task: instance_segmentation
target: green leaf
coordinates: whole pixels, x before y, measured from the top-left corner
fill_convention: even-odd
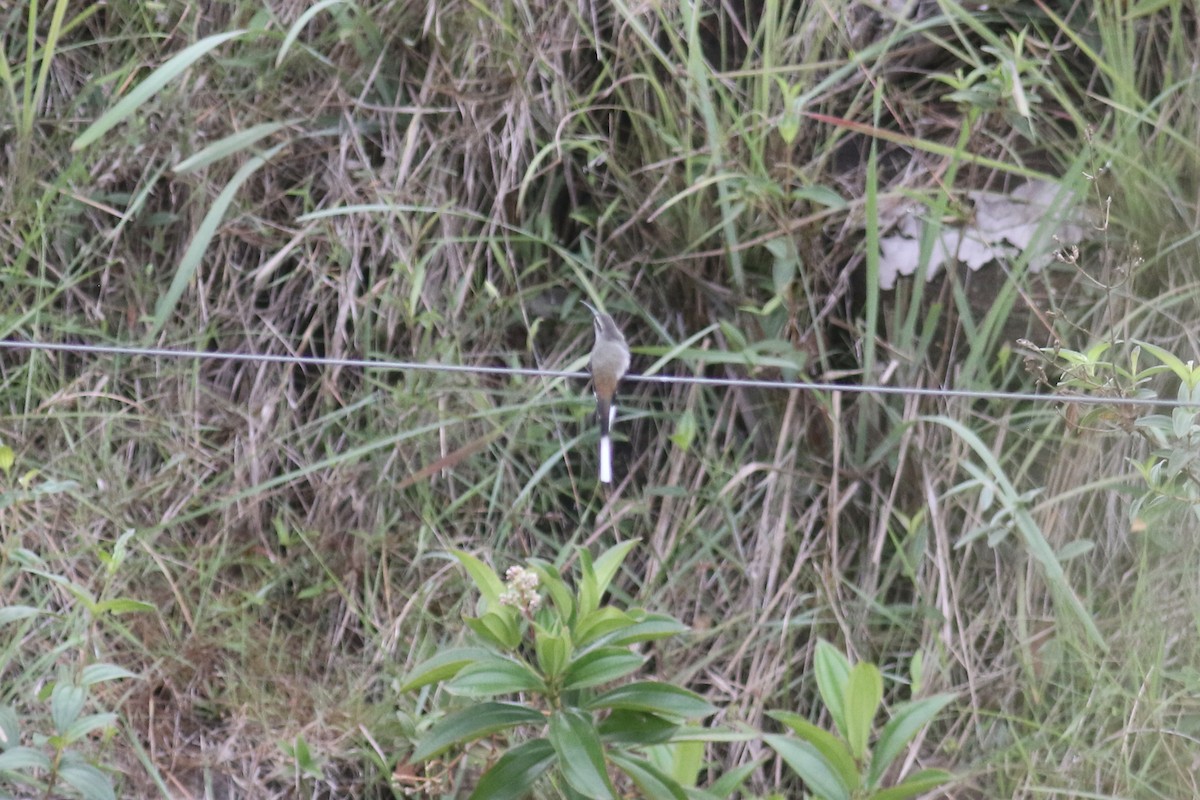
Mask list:
[[[717,798],[729,798],[739,791],[742,785],[751,774],[758,769],[764,760],[760,758],[724,773],[710,785],[708,790],[710,794]]]
[[[417,665],[400,688],[400,692],[406,692],[452,678],[468,665],[495,655],[488,650],[477,647],[465,647],[445,650]]]
[[[690,448],[695,438],[697,431],[697,425],[695,415],[691,409],[686,409],[675,418],[674,431],[669,437],[670,441],[686,453]]]
[[[598,608],[601,593],[590,554],[586,549],[579,548],[580,578],[577,590],[577,612],[581,617],[589,615]]]
[[[300,121],[294,119],[281,122],[267,122],[251,126],[216,141],[175,165],[173,170],[177,176],[198,170],[213,163],[250,148],[259,141]]]
[[[181,51],[155,70],[137,86],[79,135],[70,146],[71,151],[78,151],[98,140],[106,133],[125,119],[133,114],[169,83],[178,77],[197,60],[213,49],[230,40],[245,34],[243,29],[207,37]]]
[[[86,763],[61,764],[57,773],[60,779],[78,791],[87,800],[116,800],[110,779],[96,767]]]
[[[40,613],[37,608],[26,606],[7,606],[0,609],[0,625],[33,617]]]
[[[629,541],[618,543],[598,557],[595,562],[594,571],[598,595],[603,596],[627,555],[641,540],[634,539]]]
[[[664,743],[670,740],[680,726],[677,722],[646,712],[618,709],[613,711],[600,723],[599,730],[602,740],[616,744],[647,745]]]
[[[537,574],[539,578],[541,586],[551,598],[555,607],[558,611],[561,619],[565,621],[570,619],[574,612],[574,598],[570,591],[557,572],[552,566],[540,560],[531,560],[530,565]]]
[[[49,770],[51,766],[49,758],[41,751],[30,747],[22,746],[10,747],[0,754],[0,771],[26,771],[35,769],[40,770]]]
[[[686,719],[701,718],[715,713],[717,709],[695,693],[669,684],[650,681],[630,683],[599,695],[586,705],[588,709],[624,709]]]
[[[534,645],[539,667],[546,679],[552,682],[560,676],[566,668],[568,660],[571,654],[571,645],[569,637],[566,631],[560,630],[555,631],[535,624],[534,629],[535,634]]]
[[[1157,358],[1186,385],[1190,387],[1195,384],[1195,373],[1193,367],[1186,363],[1169,351],[1147,342],[1134,339],[1130,340]]]
[[[10,706],[0,704],[0,750],[10,749],[20,741],[20,726],[16,711]]]
[[[464,617],[464,621],[471,630],[486,641],[503,650],[515,650],[521,642],[520,618],[513,607],[501,606],[485,612],[481,617]]]
[[[410,759],[412,763],[423,762],[439,755],[455,745],[468,743],[518,725],[544,725],[545,717],[535,710],[513,703],[483,702],[454,713],[441,720],[422,736]]]
[[[843,784],[836,771],[809,742],[775,734],[769,734],[762,738],[805,783],[808,789],[818,797],[824,800],[850,800],[850,789]]]
[[[606,606],[592,612],[576,622],[574,626],[574,640],[578,646],[582,647],[601,637],[619,630],[632,627],[639,622],[627,613],[611,606]]]
[[[560,768],[566,781],[575,791],[594,800],[616,800],[617,796],[607,772],[604,753],[592,718],[574,709],[552,713],[549,723],[549,738],[557,755]]]
[[[471,800],[521,800],[527,797],[536,781],[553,765],[557,757],[554,748],[546,738],[538,738],[518,746],[505,753],[479,780],[474,790],[470,796]]]
[[[83,669],[80,680],[81,685],[88,686],[107,681],[134,678],[139,678],[137,674],[116,665],[105,663],[98,663],[87,666]]]
[[[790,728],[800,737],[811,744],[834,770],[849,791],[854,791],[859,787],[861,780],[856,761],[843,741],[828,731],[813,724],[798,714],[785,711],[768,711],[768,715]]]
[[[602,639],[608,644],[621,646],[634,644],[640,642],[657,640],[688,632],[689,628],[670,616],[654,614],[648,615],[641,620]]]
[[[803,200],[832,209],[843,209],[848,207],[847,201],[835,190],[826,186],[813,185],[796,188],[790,195],[796,200]]]
[[[884,727],[876,743],[868,774],[868,787],[876,787],[887,769],[917,732],[935,717],[950,703],[957,699],[954,693],[945,693],[899,705],[891,711],[891,719]]]
[[[171,283],[165,293],[160,296],[156,302],[151,326],[145,337],[146,341],[152,342],[163,329],[182,297],[200,264],[224,217],[242,184],[279,152],[285,145],[278,145],[262,154],[248,159],[239,168],[222,189],[205,215],[180,259]]]
[[[883,687],[880,672],[874,664],[861,661],[852,668],[846,688],[845,707],[847,729],[846,738],[855,759],[864,764],[875,718],[882,700]]]
[[[62,738],[69,743],[77,742],[94,731],[114,727],[117,721],[117,715],[113,713],[98,713],[84,716],[78,719],[63,733]]]
[[[705,754],[707,743],[699,740],[683,739],[646,749],[646,754],[657,767],[666,773],[681,786],[694,787],[698,784],[700,775],[705,765]]]
[[[115,598],[108,600],[102,601],[97,604],[94,612],[97,616],[107,613],[118,615],[128,613],[140,613],[157,611],[157,607],[152,604],[128,598]]]
[[[822,640],[818,643],[814,659],[814,670],[816,674],[819,692],[838,730],[843,736],[847,736],[847,724],[845,708],[845,689],[850,673],[850,665],[845,655],[826,641]]]
[[[1070,583],[1050,544],[1002,468],[995,455],[972,430],[956,420],[942,416],[923,416],[918,421],[941,425],[952,431],[967,444],[986,467],[998,489],[1027,550],[1040,565],[1047,582],[1054,593],[1056,603],[1063,603],[1084,627],[1090,639],[1106,653],[1109,647],[1091,615]]]
[[[346,2],[348,0],[322,0],[302,13],[289,28],[282,42],[275,60],[276,69],[281,65],[287,54],[303,30],[313,18],[319,13],[330,7]],[[351,8],[356,8],[352,3]]]
[[[500,597],[505,591],[504,584],[494,570],[476,557],[462,550],[450,550],[451,554],[459,561],[473,581],[485,600],[489,610],[500,607]]]
[[[73,685],[60,680],[55,685],[51,694],[51,714],[55,732],[62,736],[78,718],[86,701],[87,693],[83,687]]]
[[[909,664],[910,688],[910,697],[914,697],[921,692],[924,682],[924,667],[923,652],[920,650],[915,650]]]
[[[610,757],[611,761],[635,783],[639,790],[638,797],[650,800],[686,800],[686,794],[680,784],[645,760],[633,758],[614,752]]]
[[[546,687],[541,677],[523,663],[498,656],[490,656],[465,666],[454,678],[447,682],[446,689],[454,694],[477,697],[516,693],[526,691],[545,691]]]
[[[601,647],[590,651],[577,658],[567,667],[564,677],[563,688],[567,690],[589,688],[620,679],[636,671],[644,665],[646,658],[624,648],[614,647]]]
[[[889,788],[876,791],[872,796],[872,800],[905,800],[927,792],[952,780],[953,775],[943,770],[933,769],[926,769],[913,774],[905,778],[901,783]]]

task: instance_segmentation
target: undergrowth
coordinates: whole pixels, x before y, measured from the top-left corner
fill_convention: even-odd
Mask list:
[[[883,670],[889,709],[916,690],[958,697],[904,753],[896,776],[934,767],[955,774],[947,796],[1195,797],[1200,600],[1191,423],[1167,409],[1073,403],[1074,396],[1185,398],[1196,354],[1197,18],[1193,4],[906,4],[769,0],[722,3],[320,2],[158,4],[56,0],[0,10],[0,270],[6,302],[0,339],[374,360],[375,366],[0,349],[0,705],[2,729],[45,757],[0,768],[0,796],[30,784],[46,795],[88,793],[107,782],[119,796],[385,797],[446,791],[410,759],[427,719],[401,686],[416,664],[462,642],[473,590],[444,554],[466,550],[499,570],[534,557],[568,572],[577,551],[642,540],[608,587],[614,602],[676,617],[690,632],[653,646],[646,669],[716,708],[713,724],[783,730],[766,712],[783,708],[830,728],[813,669],[819,641]],[[1088,235],[1044,268],[1031,257],[880,287],[882,220],[918,215],[927,259],[937,233],[972,219],[966,191],[999,192],[1045,178],[1082,197]],[[614,490],[596,484],[591,400],[582,380],[389,369],[386,361],[578,370],[585,366],[592,328],[582,300],[603,300],[634,348],[634,373],[816,380],[844,391],[628,382],[622,387]],[[749,764],[743,796],[800,796],[801,783],[759,738],[707,742],[699,784]],[[1025,401],[854,392],[880,385],[1040,392]],[[96,727],[63,739],[54,693]]]

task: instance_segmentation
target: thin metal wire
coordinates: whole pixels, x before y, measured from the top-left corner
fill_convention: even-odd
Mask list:
[[[433,362],[387,361],[363,359],[189,350],[111,345],[77,344],[11,340],[0,340],[0,349],[28,351],[66,352],[79,354],[288,364],[321,367],[346,367],[392,371],[421,371],[526,377],[588,379],[589,373],[535,368],[448,364]],[[1144,406],[1171,408],[1196,406],[1176,399],[1116,397],[1068,394],[1039,394],[1022,392],[853,384],[694,376],[629,374],[624,381],[667,384],[681,384],[736,388],[755,388],[771,390],[860,393],[965,399],[1073,403],[1089,405]]]

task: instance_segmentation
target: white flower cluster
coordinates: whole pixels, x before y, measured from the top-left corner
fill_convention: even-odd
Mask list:
[[[500,597],[501,604],[517,607],[526,614],[531,614],[541,606],[541,598],[537,591],[539,584],[539,579],[536,573],[521,566],[516,565],[509,568],[505,574],[507,589]]]

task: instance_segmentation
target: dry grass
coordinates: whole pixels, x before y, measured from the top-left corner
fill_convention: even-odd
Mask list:
[[[59,40],[50,41],[52,7],[41,9],[30,57],[24,12],[0,11],[7,75],[0,113],[0,250],[7,304],[3,338],[162,344],[211,350],[556,367],[580,365],[591,335],[579,298],[604,297],[638,352],[635,371],[668,354],[668,372],[875,381],[887,366],[899,385],[1030,386],[1005,327],[979,324],[986,314],[1025,325],[1024,297],[1037,304],[1030,337],[1073,347],[1136,336],[1192,357],[1197,173],[1194,8],[1180,1],[1133,19],[1072,5],[986,15],[923,2],[909,21],[859,2],[703,4],[697,20],[678,5],[432,2],[335,4],[310,17],[279,65],[285,35],[311,4],[204,3],[162,9],[121,1],[68,5]],[[469,583],[437,553],[463,546],[502,566],[534,554],[563,563],[571,545],[641,537],[641,561],[618,580],[620,593],[692,624],[693,635],[656,653],[660,676],[706,693],[731,721],[762,725],[767,709],[815,710],[811,647],[821,635],[902,679],[915,652],[924,654],[926,691],[959,690],[963,701],[915,746],[910,762],[946,766],[967,776],[950,794],[1189,797],[1195,788],[1197,609],[1195,519],[1184,513],[1132,532],[1126,509],[1139,484],[1126,460],[1147,454],[1126,423],[1074,428],[1053,407],[638,384],[626,387],[616,490],[596,490],[586,388],[565,383],[222,361],[191,362],[0,351],[0,439],[17,453],[0,522],[0,600],[47,614],[0,626],[0,703],[16,707],[29,730],[48,732],[39,686],[95,660],[119,663],[141,677],[96,690],[94,705],[120,714],[117,735],[87,743],[93,760],[117,770],[120,796],[383,797],[435,698],[397,696],[397,677],[419,658],[460,638]],[[1077,179],[1086,170],[1099,203],[1112,197],[1111,223],[1079,262],[1052,279],[1016,274],[1016,300],[974,275],[882,293],[867,280],[870,202],[911,194],[946,212],[949,190],[1004,185],[1011,175],[939,152],[937,146]],[[961,422],[983,441],[1020,492],[1043,537],[1059,552],[1085,537],[1095,546],[1067,561],[1064,582],[1082,597],[1110,649],[1091,644],[1019,537],[987,528],[997,508],[966,467],[980,458],[931,413]],[[172,167],[208,145],[264,122],[287,123],[252,149],[283,148],[245,180],[176,305],[161,305],[212,204],[253,152],[244,148],[190,173]],[[71,140],[170,55],[209,35],[244,27],[256,30],[212,52],[93,145],[72,153]],[[970,109],[947,100],[942,76],[1003,63],[1002,45],[1027,26],[1025,87],[1039,96],[1026,120],[1007,98]],[[150,612],[91,616],[41,569],[99,597],[151,603]],[[763,753],[742,745],[713,748],[714,774]],[[770,764],[752,778],[753,792],[799,790]],[[76,481],[72,491],[25,496],[18,479],[29,482]],[[103,557],[127,528],[135,531],[125,560],[110,570]],[[287,751],[302,737],[320,768],[306,775]],[[821,114],[895,135],[876,139]],[[697,436],[672,442],[686,412]],[[780,132],[799,110],[797,137]]]

